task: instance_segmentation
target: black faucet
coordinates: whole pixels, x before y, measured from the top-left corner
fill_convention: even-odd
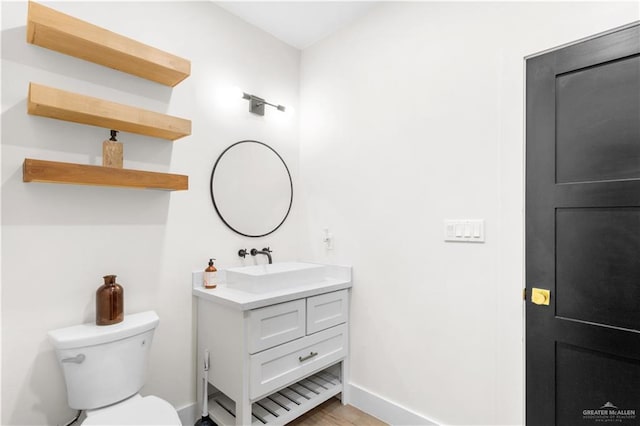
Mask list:
[[[262,254],[267,255],[269,264],[272,264],[272,259],[271,252],[272,252],[268,246],[267,248],[263,248],[262,251],[260,251],[255,248],[251,249],[250,253],[252,256],[256,256],[258,254]]]

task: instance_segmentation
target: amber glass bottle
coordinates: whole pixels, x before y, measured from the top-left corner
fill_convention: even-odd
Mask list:
[[[124,316],[123,311],[123,289],[115,280],[117,275],[104,275],[104,283],[96,292],[96,325],[111,325],[123,321]]]

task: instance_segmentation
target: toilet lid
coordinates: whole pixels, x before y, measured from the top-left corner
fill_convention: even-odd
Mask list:
[[[166,401],[154,396],[148,396],[140,398],[133,398],[105,409],[97,410],[89,415],[82,425],[92,426],[139,425],[168,425],[181,426],[181,423],[174,407]]]

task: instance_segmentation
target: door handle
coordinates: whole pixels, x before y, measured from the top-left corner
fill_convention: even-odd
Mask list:
[[[549,305],[550,299],[550,290],[545,289],[533,288],[532,289],[531,299],[532,303],[539,305]]]

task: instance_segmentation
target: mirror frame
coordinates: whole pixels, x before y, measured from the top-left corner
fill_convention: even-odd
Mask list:
[[[290,171],[284,160],[277,151],[265,143],[254,140],[242,140],[227,147],[220,155],[217,159],[212,169],[209,188],[212,202],[218,216],[227,227],[233,231],[245,237],[257,238],[266,236],[274,232],[282,226],[290,213],[293,201],[293,185]],[[216,203],[213,187],[213,182],[216,169],[220,161],[229,150],[242,143],[256,143],[261,145],[272,151],[282,163],[288,175],[291,195],[290,197],[288,209],[281,222],[271,230],[263,234],[255,235],[246,234],[236,229],[228,223],[222,215]]]

